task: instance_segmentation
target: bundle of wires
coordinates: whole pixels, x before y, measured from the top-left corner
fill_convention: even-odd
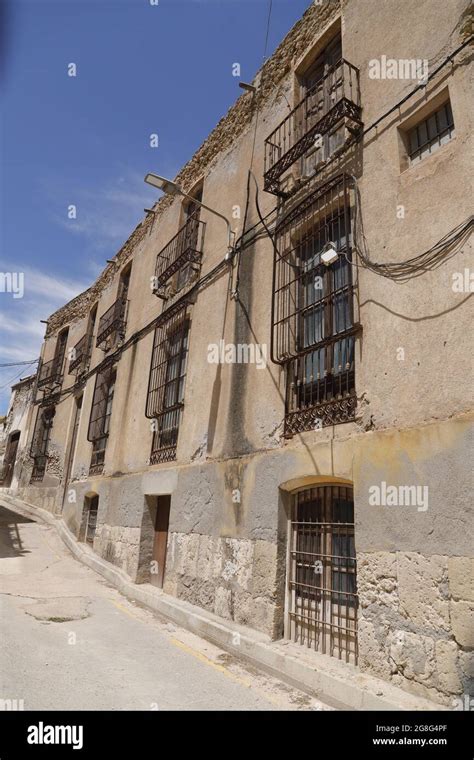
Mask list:
[[[447,233],[442,238],[426,251],[411,258],[400,262],[377,263],[370,260],[367,249],[367,242],[364,234],[360,206],[360,195],[358,187],[355,182],[355,201],[353,238],[355,251],[364,266],[378,275],[400,282],[405,282],[421,275],[438,267],[460,251],[462,246],[470,236],[474,221],[474,215],[470,216]]]

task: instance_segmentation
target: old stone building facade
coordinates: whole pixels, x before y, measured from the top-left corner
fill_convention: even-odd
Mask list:
[[[286,637],[446,706],[471,689],[473,672],[471,482],[469,473],[471,422],[469,307],[469,251],[471,191],[467,169],[472,158],[470,83],[471,31],[467,0],[392,3],[328,1],[311,5],[254,79],[255,90],[242,95],[175,180],[187,195],[166,194],[153,207],[91,288],[49,317],[37,379],[27,442],[22,439],[11,492],[60,516],[76,536],[139,583],[151,583],[169,594],[275,638]],[[210,208],[230,220],[236,243],[229,253],[225,223]]]
[[[34,398],[36,382],[36,375],[31,375],[20,380],[11,387],[11,398],[9,408],[2,427],[0,450],[0,472],[1,476],[0,487],[16,489],[19,484],[19,476],[25,466],[28,471],[30,467],[30,461],[28,443],[31,421],[35,413],[34,404]]]

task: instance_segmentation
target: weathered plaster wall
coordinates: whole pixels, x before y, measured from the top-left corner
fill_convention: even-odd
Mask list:
[[[471,490],[462,477],[460,489],[456,484],[469,465],[471,424],[468,418],[441,422],[399,432],[384,431],[334,438],[330,447],[324,442],[259,453],[237,459],[202,462],[179,468],[157,468],[125,477],[105,478],[70,484],[76,493],[76,502],[64,505],[64,516],[73,531],[78,532],[85,494],[99,493],[99,518],[94,550],[141,582],[149,582],[150,541],[153,529],[151,520],[144,531],[147,494],[172,493],[165,591],[238,623],[250,625],[274,637],[282,636],[287,518],[285,492],[309,482],[339,480],[354,483],[358,588],[360,599],[360,667],[419,694],[446,703],[470,688],[469,675],[473,644],[468,635],[472,607],[469,557],[472,552]],[[415,483],[429,483],[429,499],[426,511],[418,511],[417,505],[374,506],[369,503],[369,487],[384,478],[392,485],[408,484],[415,478]],[[241,489],[241,503],[233,502],[234,489]]]
[[[88,477],[92,445],[86,439],[95,378],[86,382],[71,484],[62,505],[64,460],[71,433],[74,399],[67,396],[58,406],[51,437],[51,459],[43,484],[21,489],[24,499],[59,512],[78,535],[85,495],[99,494],[99,511],[94,550],[141,582],[146,582],[151,530],[147,497],[171,493],[170,537],[165,590],[232,620],[249,624],[274,636],[282,635],[287,501],[281,485],[301,479],[343,479],[354,484],[361,623],[360,643],[361,669],[371,669],[396,683],[445,701],[467,688],[469,645],[463,633],[468,596],[458,588],[466,559],[471,555],[469,456],[471,448],[466,410],[473,404],[465,379],[471,373],[467,295],[452,291],[452,274],[468,266],[468,248],[433,271],[401,285],[359,269],[359,310],[363,331],[356,348],[357,421],[339,427],[308,432],[284,442],[280,438],[284,413],[284,376],[278,365],[214,365],[207,362],[210,342],[269,344],[273,247],[264,236],[241,255],[239,301],[228,301],[229,271],[224,271],[200,292],[192,311],[184,412],[181,423],[176,464],[148,467],[152,433],[144,414],[153,336],[151,332],[123,353],[119,361],[104,476]],[[461,59],[369,136],[345,164],[358,182],[366,236],[372,261],[403,261],[429,248],[469,213],[470,185],[464,173],[472,152],[466,59]],[[343,3],[342,23],[344,56],[360,69],[363,118],[366,126],[406,93],[413,83],[368,79],[368,60],[382,55],[427,57],[431,62],[460,43],[465,2],[441,3],[392,2]],[[99,298],[98,320],[116,298],[120,268],[133,256],[126,339],[160,314],[161,304],[149,287],[157,254],[176,233],[182,221],[180,202],[165,198],[137,229],[91,289],[51,316],[43,358],[52,358],[58,328],[70,324],[69,347],[84,335],[89,307]],[[204,178],[204,202],[230,217],[235,204],[244,209],[255,121],[251,95],[243,95],[177,178],[188,189]],[[337,19],[338,3],[313,6],[258,75],[263,86],[253,165],[264,215],[276,206],[275,198],[262,192],[263,140],[289,112],[285,99],[295,92],[291,66],[312,53],[308,49]],[[429,98],[449,87],[457,136],[430,158],[402,172],[398,128]],[[395,486],[428,486],[429,508],[372,506],[369,488],[384,481]],[[223,223],[203,211],[206,230],[202,275],[221,261],[227,248]],[[431,612],[423,618],[417,611],[417,601],[425,588]],[[258,222],[253,197],[249,208],[249,225]],[[98,365],[104,354],[95,347],[91,367]],[[235,489],[241,492],[240,504],[232,499]],[[234,223],[240,233],[242,218]]]
[[[32,402],[35,380],[34,375],[15,384],[12,388],[12,395],[5,423],[5,427],[4,434],[6,443],[12,433],[20,431],[20,435],[15,462],[10,488],[14,490],[18,487],[19,482],[22,477],[24,472],[28,472],[28,478],[31,471],[31,461],[28,454],[28,440],[30,429],[30,424],[32,413]]]

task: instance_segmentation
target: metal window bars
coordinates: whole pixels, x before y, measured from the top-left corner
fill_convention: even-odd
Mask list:
[[[30,447],[30,456],[34,462],[31,478],[31,482],[41,481],[44,476],[48,459],[48,449],[50,434],[55,414],[55,406],[43,407],[39,406],[37,412],[36,420]]]
[[[200,209],[197,209],[187,220],[177,233],[157,255],[154,282],[153,293],[159,297],[165,299],[168,281],[177,272],[182,272],[190,267],[199,267],[201,261],[204,237],[205,223],[199,220]]]
[[[92,334],[86,333],[75,345],[72,350],[72,357],[69,363],[69,374],[74,374],[79,375],[87,370],[90,361],[92,350]]]
[[[272,316],[272,359],[285,366],[286,375],[286,406],[284,435],[288,437],[306,430],[347,421],[354,418],[356,406],[354,360],[355,336],[359,328],[354,319],[353,299],[351,211],[351,179],[345,175],[338,175],[311,194],[292,209],[277,223],[275,241]],[[339,254],[338,260],[328,268],[321,262],[321,253],[328,242],[334,243]]]
[[[410,130],[408,136],[410,162],[415,163],[436,150],[451,139],[454,133],[454,121],[450,102],[448,100],[444,105]]]
[[[359,70],[344,59],[340,59],[320,80],[316,82],[297,105],[268,137],[265,141],[264,187],[267,191],[284,196],[279,187],[280,178],[295,162],[315,147],[319,138],[333,133],[341,124],[345,124],[350,136],[344,141],[336,140],[334,148],[341,152],[354,142],[362,126],[361,116]]]
[[[293,496],[290,524],[289,569],[288,576],[289,608],[288,635],[293,641],[318,651],[355,664],[358,656],[357,635],[357,615],[358,603],[356,561],[354,529],[353,487],[334,485],[323,485],[301,491]]]
[[[172,461],[176,458],[176,448],[182,411],[184,404],[184,385],[185,381],[190,321],[187,302],[165,314],[155,329],[145,415],[154,420],[156,425],[153,436],[150,464]]]
[[[106,340],[112,333],[117,332],[122,339],[125,334],[127,302],[126,295],[118,298],[111,306],[101,317],[99,321],[96,343],[96,347],[102,347]]]
[[[58,359],[56,357],[46,362],[42,362],[39,368],[37,385],[38,389],[48,389],[61,384],[62,376],[61,370],[62,368],[61,364]]]
[[[106,447],[109,433],[110,421],[115,383],[116,371],[112,363],[108,363],[97,372],[88,430],[87,439],[93,443],[93,449],[91,462],[90,473],[97,474],[101,472],[104,463]]]

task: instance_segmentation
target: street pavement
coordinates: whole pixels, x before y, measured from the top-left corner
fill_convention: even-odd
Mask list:
[[[27,519],[0,504],[0,710],[4,700],[15,700],[27,710],[323,710],[332,709],[318,700],[242,662],[219,648],[128,600],[105,580],[75,559],[66,548],[53,527]]]

